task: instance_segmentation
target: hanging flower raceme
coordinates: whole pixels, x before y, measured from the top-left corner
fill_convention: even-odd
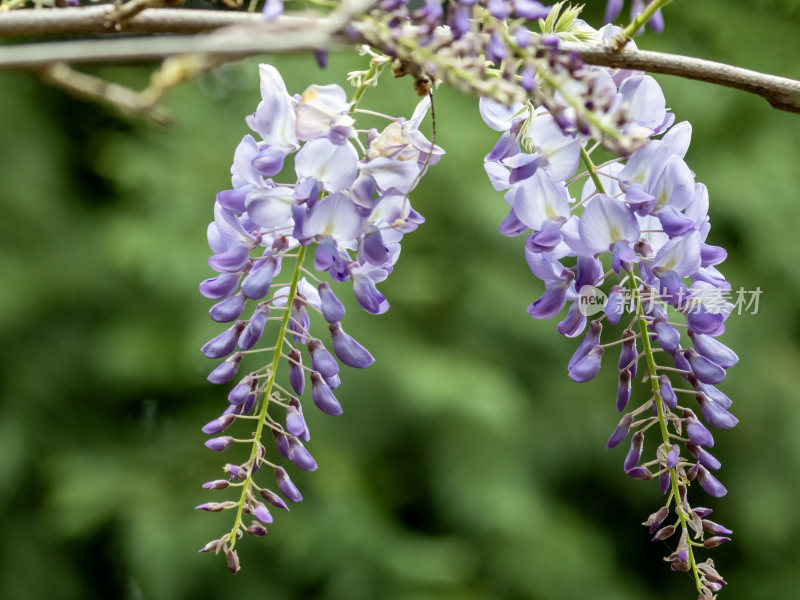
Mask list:
[[[307,389],[314,405],[326,415],[337,416],[344,410],[334,391],[341,385],[339,364],[365,369],[374,362],[372,355],[341,326],[345,308],[324,277],[336,282],[351,281],[356,300],[364,310],[377,315],[390,307],[376,285],[387,278],[399,256],[402,237],[424,221],[410,205],[408,195],[428,168],[442,156],[443,150],[427,140],[418,129],[431,103],[426,95],[409,120],[391,118],[383,131],[370,130],[362,142],[354,126],[355,107],[338,85],[310,86],[302,95],[290,96],[278,71],[269,65],[260,65],[261,102],[246,122],[258,138],[246,134],[236,149],[231,170],[232,188],[218,193],[207,238],[213,253],[208,262],[217,275],[200,283],[200,293],[216,301],[209,315],[228,327],[201,348],[206,357],[221,360],[207,378],[217,385],[233,381],[224,410],[201,429],[211,437],[205,444],[210,449],[231,454],[243,447],[250,451],[223,465],[226,478],[209,481],[203,487],[210,490],[237,489],[237,499],[200,504],[198,508],[212,512],[228,511],[234,515],[232,529],[200,550],[225,552],[230,569],[235,573],[240,565],[235,546],[244,533],[263,537],[273,518],[266,504],[285,510],[303,498],[276,453],[306,472],[316,470],[317,463],[305,445],[311,440],[302,400]],[[229,429],[241,420],[248,424],[250,433],[242,439],[229,434]],[[294,154],[294,175],[288,180],[283,161]],[[314,265],[315,273],[305,264],[308,254]],[[274,472],[274,489],[266,472]],[[259,344],[268,335],[271,342]]]
[[[739,358],[719,340],[732,307],[723,297],[731,287],[716,267],[726,256],[724,249],[709,244],[708,192],[684,161],[692,131],[687,122],[673,125],[674,117],[665,108],[664,97],[654,79],[639,72],[613,72],[595,66],[597,81],[613,82],[611,103],[627,116],[620,129],[644,132],[648,141],[631,154],[594,166],[591,157],[591,138],[579,128],[570,133],[550,125],[558,119],[547,107],[521,104],[506,107],[484,98],[479,107],[486,124],[503,134],[484,162],[494,189],[504,191],[509,212],[499,229],[505,236],[525,235],[525,256],[534,275],[544,283],[544,294],[527,308],[533,318],[550,318],[568,309],[557,330],[567,337],[583,337],[568,365],[568,376],[578,383],[594,379],[611,354],[619,352],[616,409],[626,412],[605,445],[610,449],[631,438],[622,469],[632,478],[657,481],[666,503],[645,521],[654,540],[677,540],[676,550],[666,557],[674,571],[692,571],[701,598],[711,598],[724,583],[710,558],[700,563],[697,552],[729,541],[730,530],[706,518],[712,510],[692,506],[687,491],[695,480],[706,494],[718,499],[727,491],[715,474],[721,464],[709,451],[714,445],[713,429],[731,429],[739,421],[729,410],[732,401],[717,387]],[[632,396],[632,382],[642,371],[651,391],[637,404]],[[601,341],[604,320],[612,326],[630,318],[614,341]],[[576,175],[580,161],[585,172]]]

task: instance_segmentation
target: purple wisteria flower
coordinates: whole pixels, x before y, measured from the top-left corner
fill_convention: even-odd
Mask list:
[[[487,125],[502,135],[484,160],[491,186],[503,192],[509,211],[499,230],[505,236],[525,236],[524,253],[532,272],[544,285],[544,293],[527,308],[532,318],[551,318],[566,312],[556,330],[568,337],[584,336],[568,365],[568,376],[579,383],[596,377],[608,352],[619,351],[616,409],[623,413],[632,402],[631,383],[639,371],[651,385],[651,395],[625,413],[606,444],[609,449],[621,444],[630,433],[632,441],[622,468],[629,477],[644,480],[657,479],[666,504],[646,522],[654,540],[666,540],[679,533],[678,550],[667,558],[673,570],[693,571],[701,598],[711,598],[724,580],[711,578],[713,561],[699,562],[695,552],[718,544],[705,533],[729,535],[728,529],[701,525],[703,509],[692,509],[687,492],[694,479],[709,496],[721,497],[727,492],[713,471],[722,465],[707,451],[715,445],[711,429],[732,429],[739,421],[729,410],[731,401],[717,388],[739,357],[719,340],[732,307],[724,298],[731,286],[716,267],[725,258],[725,250],[709,244],[708,192],[684,161],[692,135],[689,123],[674,124],[657,81],[643,73],[614,71],[592,66],[594,80],[602,83],[610,105],[626,117],[615,125],[647,140],[637,149],[596,166],[592,160],[592,132],[553,126],[562,117],[549,106],[535,106],[533,102],[504,105],[487,98],[480,99],[480,113]],[[619,338],[602,344],[603,321],[626,324]],[[604,307],[590,303],[605,285],[608,295]],[[649,440],[653,441],[654,459],[644,458]],[[661,526],[671,512],[677,520]]]
[[[351,281],[356,301],[368,313],[379,314],[389,309],[389,303],[376,286],[390,274],[399,256],[403,236],[417,228],[425,219],[411,207],[408,195],[429,167],[445,153],[418,130],[432,102],[426,95],[409,120],[389,117],[384,130],[370,130],[362,137],[354,127],[357,110],[339,85],[312,85],[300,95],[290,95],[277,69],[268,65],[259,65],[261,101],[245,122],[258,137],[246,134],[235,150],[231,174],[231,189],[218,193],[214,207],[214,221],[208,226],[208,241],[213,253],[208,262],[217,275],[200,283],[200,293],[216,302],[210,311],[211,318],[227,327],[202,347],[204,356],[221,361],[207,378],[216,385],[233,381],[225,410],[201,429],[211,436],[205,446],[229,455],[239,443],[251,448],[243,463],[223,466],[230,479],[213,481],[203,487],[214,491],[237,485],[242,490],[238,501],[202,504],[199,508],[215,512],[236,508],[232,529],[200,551],[225,549],[228,563],[234,573],[241,567],[234,547],[243,533],[263,537],[274,518],[257,496],[274,506],[288,510],[288,506],[278,494],[253,479],[264,465],[275,471],[277,490],[294,503],[303,498],[284,468],[276,464],[275,451],[303,471],[317,470],[317,463],[305,445],[311,439],[301,400],[309,386],[312,403],[323,413],[336,417],[344,411],[335,391],[341,384],[339,363],[355,368],[366,368],[375,361],[369,351],[343,329],[341,322],[346,310],[326,278],[336,282]],[[226,433],[238,419],[247,419],[256,428],[252,436],[242,440]],[[319,321],[329,342],[315,336],[313,322]],[[262,441],[266,429],[271,430],[274,450]],[[282,365],[289,371],[285,387],[278,371]],[[286,159],[292,155],[293,174],[285,168]],[[272,346],[259,347],[259,342],[268,338]]]

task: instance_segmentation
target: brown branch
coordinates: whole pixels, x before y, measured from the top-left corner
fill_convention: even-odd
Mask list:
[[[120,85],[108,82],[93,76],[73,70],[66,64],[58,62],[45,67],[41,71],[42,78],[46,81],[80,97],[110,104],[123,111],[144,116],[163,126],[170,126],[175,123],[167,112],[157,107],[142,94]]]
[[[147,9],[119,25],[124,33],[150,33],[201,34],[190,37],[160,37],[143,39],[94,40],[29,44],[0,47],[0,68],[40,68],[55,61],[71,63],[103,63],[160,60],[168,56],[184,53],[201,53],[230,60],[259,54],[325,48],[334,43],[357,43],[362,41],[350,38],[341,31],[344,18],[332,22],[328,19],[287,15],[267,24],[260,15],[235,12],[182,9]],[[734,88],[764,97],[775,108],[800,114],[800,82],[719,63],[677,55],[646,51],[614,50],[605,46],[563,43],[562,48],[576,51],[589,64],[647,71],[703,81]],[[20,10],[0,15],[0,36],[113,33],[112,6],[37,10]],[[217,34],[206,33],[221,28]]]
[[[762,73],[717,62],[689,57],[642,50],[627,50],[615,51],[611,48],[594,45],[564,43],[562,49],[577,51],[585,63],[602,66],[639,70],[676,76],[711,83],[744,91],[760,96],[767,100],[774,108],[790,112],[800,113],[800,81]]]

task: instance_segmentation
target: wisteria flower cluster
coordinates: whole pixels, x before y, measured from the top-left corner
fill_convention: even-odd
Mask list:
[[[725,495],[726,489],[713,473],[722,466],[710,452],[715,442],[709,427],[729,430],[739,422],[729,411],[731,400],[717,387],[738,359],[735,353],[718,340],[733,306],[723,298],[730,285],[716,266],[726,258],[725,249],[706,243],[710,231],[708,191],[683,160],[690,144],[691,126],[686,122],[675,124],[657,81],[642,73],[583,66],[606,92],[609,105],[622,107],[629,118],[620,128],[645,132],[649,141],[630,155],[614,157],[596,166],[590,156],[597,145],[580,129],[569,130],[545,107],[530,103],[505,106],[490,99],[481,99],[480,111],[485,123],[502,135],[485,160],[485,169],[494,188],[504,192],[510,210],[499,231],[508,236],[525,235],[525,256],[533,274],[545,284],[544,294],[527,308],[533,318],[550,319],[569,307],[556,329],[567,337],[584,336],[568,364],[568,375],[576,382],[588,382],[598,374],[605,353],[619,346],[616,410],[626,412],[632,400],[632,385],[644,360],[644,378],[651,392],[624,415],[605,446],[612,449],[631,435],[630,448],[623,462],[626,475],[640,480],[656,479],[666,502],[644,522],[655,541],[677,538],[675,549],[665,559],[674,571],[691,571],[701,598],[712,598],[725,582],[710,559],[700,562],[695,553],[729,541],[730,529],[708,519],[712,509],[691,505],[687,491],[694,480],[714,499]],[[602,342],[603,322],[616,326],[627,318],[631,319],[611,341]],[[596,300],[606,297],[600,288],[608,283],[607,300],[600,309]],[[645,434],[654,443],[646,458]],[[609,26],[601,34],[614,34]]]
[[[432,103],[432,89],[441,81],[478,96],[481,117],[500,137],[483,162],[492,187],[503,194],[510,210],[499,231],[509,237],[525,235],[524,254],[532,272],[544,285],[544,293],[527,308],[531,317],[546,320],[566,311],[556,329],[567,338],[583,337],[567,366],[569,377],[580,384],[597,376],[606,351],[619,349],[616,410],[624,415],[605,446],[611,449],[632,438],[622,468],[632,479],[657,480],[665,503],[644,521],[653,539],[674,544],[666,559],[673,570],[692,573],[700,599],[712,599],[725,583],[709,557],[701,561],[697,553],[729,541],[731,530],[709,519],[711,512],[688,498],[692,481],[715,499],[727,492],[715,474],[722,464],[709,452],[715,444],[710,428],[729,429],[739,422],[729,411],[732,402],[718,387],[739,357],[718,340],[732,307],[723,297],[731,287],[717,267],[727,257],[724,249],[707,242],[710,230],[708,191],[684,161],[692,136],[689,122],[676,123],[656,80],[640,71],[587,66],[568,45],[577,42],[636,49],[630,38],[646,24],[658,32],[664,28],[660,8],[669,1],[631,2],[632,22],[623,29],[609,24],[597,31],[579,18],[580,8],[558,3],[549,7],[533,0],[457,0],[446,5],[430,0],[413,10],[405,0],[383,0],[349,21],[350,34],[367,42],[361,53],[371,55],[370,69],[349,74],[357,90],[350,101],[338,85],[311,86],[300,95],[291,96],[275,68],[260,65],[261,101],[246,123],[258,137],[244,136],[233,157],[232,188],[217,194],[214,222],[209,226],[210,266],[220,274],[199,286],[204,296],[218,301],[209,312],[215,321],[232,324],[201,349],[208,358],[223,359],[208,379],[222,385],[244,373],[230,390],[224,413],[204,426],[208,448],[221,451],[240,444],[251,449],[245,461],[225,463],[226,478],[204,484],[211,489],[239,488],[238,500],[204,503],[197,508],[236,513],[231,530],[201,550],[225,553],[232,572],[239,570],[236,541],[245,534],[262,536],[273,519],[266,505],[285,509],[302,496],[274,451],[304,471],[318,467],[305,445],[310,438],[301,400],[310,380],[312,403],[329,416],[343,413],[334,391],[340,384],[339,363],[364,369],[374,357],[342,329],[343,308],[330,283],[351,281],[357,303],[370,314],[384,313],[389,304],[377,288],[397,262],[402,237],[423,222],[407,198],[426,171],[444,152],[418,130]],[[396,77],[410,74],[421,100],[408,121],[355,107],[389,63]],[[356,129],[355,118],[361,112],[389,119],[382,131]],[[333,353],[311,330],[315,312],[327,324]],[[226,433],[237,420],[252,424],[255,432],[241,440]],[[273,470],[279,495],[256,474],[263,466]],[[263,11],[272,20],[284,10],[281,0],[269,0]],[[648,394],[635,402],[634,383],[638,375],[650,386]],[[268,347],[257,346],[271,320],[278,327]],[[623,1],[609,0],[605,20],[619,16]],[[601,340],[605,323],[618,328],[618,334]],[[265,357],[253,367],[240,368],[253,355]],[[307,251],[313,247],[313,272],[304,264]],[[261,441],[267,428],[275,445]],[[295,172],[288,178],[287,157]]]
[[[410,205],[408,195],[429,166],[437,162],[444,152],[418,130],[432,100],[424,97],[409,120],[392,117],[382,131],[355,129],[356,103],[373,78],[362,84],[351,102],[339,85],[312,85],[300,95],[290,95],[275,67],[260,65],[261,102],[246,123],[260,139],[247,134],[235,150],[232,169],[232,188],[217,194],[213,221],[208,228],[208,241],[213,253],[207,262],[219,275],[200,283],[200,293],[218,302],[209,310],[213,321],[230,325],[201,348],[206,358],[223,359],[208,375],[209,382],[222,385],[240,376],[228,393],[225,411],[203,427],[209,448],[218,451],[245,446],[250,455],[233,458],[224,465],[225,478],[210,481],[202,486],[211,490],[236,489],[239,499],[204,503],[197,507],[212,512],[233,511],[235,520],[229,532],[205,545],[201,551],[225,552],[230,569],[235,573],[240,567],[235,545],[243,533],[262,537],[273,518],[266,505],[289,510],[284,498],[297,503],[303,496],[274,455],[280,454],[301,470],[314,471],[318,465],[305,445],[310,438],[301,400],[310,382],[311,401],[323,413],[337,417],[343,410],[333,391],[341,384],[339,363],[356,368],[370,367],[374,357],[340,325],[346,311],[330,283],[350,281],[358,305],[371,314],[385,313],[390,304],[376,288],[391,272],[399,256],[401,239],[424,221]],[[255,429],[243,439],[231,436],[226,430],[239,420]],[[326,323],[329,345],[313,333],[312,314]],[[263,478],[263,468],[272,469],[279,494]],[[294,172],[289,183],[285,161],[292,157]],[[313,249],[313,271],[305,266],[306,253]],[[383,64],[374,59],[371,69],[375,77]],[[272,345],[258,346],[268,330]],[[267,429],[274,444],[263,443]],[[277,331],[266,328],[271,321],[277,325]]]

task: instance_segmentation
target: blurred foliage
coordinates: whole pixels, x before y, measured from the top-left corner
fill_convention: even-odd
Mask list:
[[[199,484],[219,476],[223,457],[205,449],[200,428],[225,406],[224,391],[204,382],[211,365],[197,349],[220,329],[205,316],[210,303],[197,293],[197,283],[209,275],[205,237],[215,192],[227,186],[232,153],[258,100],[257,60],[223,68],[170,97],[181,126],[168,132],[69,97],[22,74],[2,73],[0,103],[0,245],[0,313],[2,417],[0,421],[0,598],[40,599],[241,597],[349,599],[675,599],[693,597],[690,578],[674,574],[660,561],[668,547],[650,543],[641,523],[660,503],[657,486],[627,479],[620,469],[625,450],[605,451],[602,446],[616,423],[613,357],[596,381],[578,386],[567,378],[565,365],[577,342],[557,335],[554,322],[534,322],[523,309],[543,291],[523,260],[522,241],[496,233],[507,207],[485,178],[480,162],[497,135],[481,124],[474,101],[442,89],[436,97],[438,143],[449,152],[411,198],[428,222],[408,238],[395,272],[381,288],[394,306],[385,316],[360,313],[348,292],[346,328],[372,350],[378,362],[365,372],[346,371],[338,394],[346,413],[336,420],[308,409],[317,473],[292,472],[306,499],[278,518],[266,538],[241,544],[242,572],[232,578],[221,559],[195,552],[231,525],[229,516],[193,512],[191,507],[215,497]],[[732,318],[724,338],[742,357],[724,385],[742,422],[732,431],[715,433],[729,497],[711,502],[718,520],[735,530],[735,542],[712,552],[735,598],[792,598],[799,586],[800,407],[793,378],[799,365],[800,291],[797,172],[800,161],[800,116],[773,111],[760,98],[705,84],[658,76],[678,120],[691,120],[695,134],[687,160],[711,193],[712,241],[730,250],[723,269],[735,287],[764,289],[759,314]],[[740,3],[710,0],[668,6],[664,36],[644,36],[639,46],[701,56],[800,79],[800,2],[783,0]],[[365,63],[355,55],[340,55],[321,73],[308,56],[276,58],[290,91],[338,80]],[[409,81],[386,78],[380,90],[369,90],[362,105],[391,114],[410,114],[416,100]],[[145,69],[102,70],[107,77],[143,85]],[[590,2],[586,18],[596,23],[605,3]]]

